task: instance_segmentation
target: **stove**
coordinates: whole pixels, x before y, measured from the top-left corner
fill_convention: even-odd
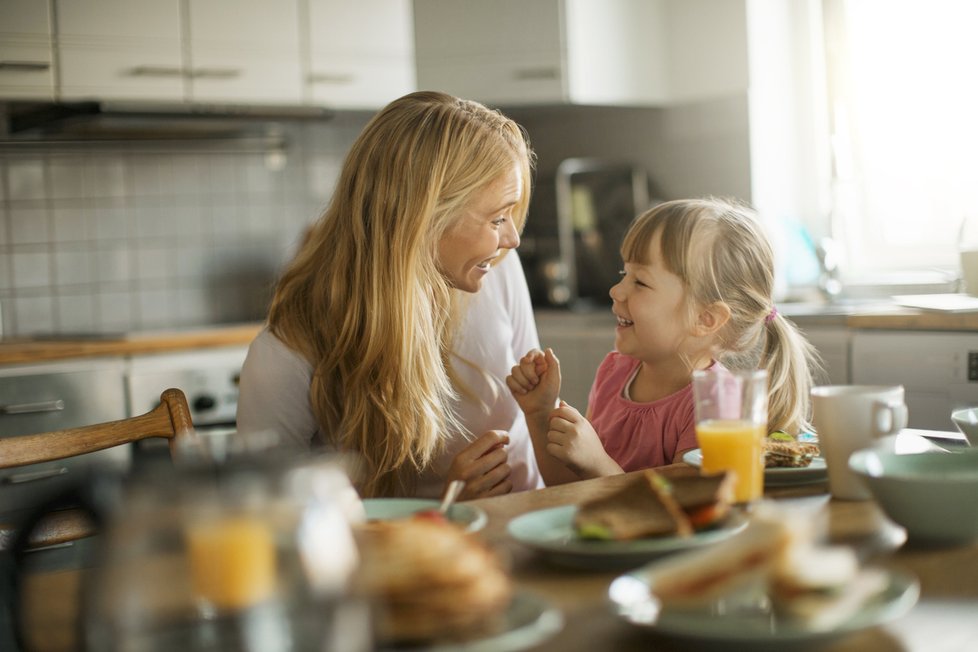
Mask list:
[[[240,372],[247,352],[247,346],[200,349],[186,352],[135,355],[130,358],[126,378],[126,389],[129,415],[134,416],[151,410],[159,404],[160,394],[167,388],[174,387],[182,390],[187,397],[194,425],[198,430],[235,429]]]

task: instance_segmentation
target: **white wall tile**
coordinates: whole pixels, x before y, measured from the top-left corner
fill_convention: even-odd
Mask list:
[[[124,241],[102,242],[96,254],[96,279],[101,283],[114,283],[127,282],[132,276],[130,252]]]
[[[343,157],[365,120],[358,124],[295,127],[289,130],[290,144],[283,169],[268,169],[264,154],[188,146],[186,152],[148,142],[145,147],[118,149],[99,143],[27,152],[0,152],[0,293],[7,325],[23,334],[51,331],[116,330],[203,325],[217,321],[261,318],[266,307],[270,285],[284,259],[294,251],[294,242],[305,226],[317,218],[331,191]]]
[[[96,202],[94,209],[95,227],[95,237],[99,240],[111,240],[129,237],[132,230],[131,212],[126,206],[122,200],[101,200]]]
[[[67,294],[59,296],[55,299],[58,317],[58,330],[62,332],[76,332],[83,333],[95,331],[96,327],[94,297],[90,294]]]
[[[55,246],[53,254],[54,266],[54,275],[53,284],[60,288],[70,286],[87,285],[96,281],[95,266],[96,254],[84,244],[78,243],[73,243]]]
[[[80,199],[85,196],[83,172],[84,159],[80,156],[53,156],[49,163],[50,197],[57,199]]]
[[[51,213],[52,241],[60,243],[65,242],[84,242],[92,239],[91,226],[92,209],[87,204],[86,200],[52,200]]]
[[[15,317],[15,334],[49,333],[55,332],[54,310],[53,298],[49,296],[18,296],[5,303],[12,304]]]
[[[102,291],[95,296],[95,303],[97,308],[95,329],[101,332],[122,331],[130,329],[134,321],[134,308],[133,293],[126,291]]]
[[[8,209],[10,228],[10,244],[36,244],[49,242],[51,238],[49,210],[42,202],[33,201],[10,203]]]
[[[133,277],[138,280],[161,279],[173,278],[176,267],[172,260],[175,254],[174,249],[161,244],[148,244],[138,243],[135,249]]]
[[[42,199],[46,197],[47,191],[44,181],[44,169],[43,158],[16,158],[7,160],[7,183],[8,199],[13,200],[25,200]]]
[[[89,158],[83,166],[83,172],[84,190],[87,196],[98,199],[102,198],[123,197],[126,193],[126,168],[124,164],[124,159],[119,155],[101,154]]]
[[[52,281],[51,268],[51,254],[46,252],[18,253],[12,254],[13,274],[13,282],[17,288],[45,288],[50,286]]]

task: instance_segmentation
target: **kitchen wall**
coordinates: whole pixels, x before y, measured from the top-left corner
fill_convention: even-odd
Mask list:
[[[169,143],[133,142],[120,144],[0,145],[0,306],[5,336],[48,333],[149,330],[261,319],[274,277],[308,223],[317,217],[328,198],[343,156],[367,118],[360,114],[346,114],[325,125],[292,125],[285,130],[285,157],[244,140]]]
[[[343,157],[369,116],[343,112],[330,122],[287,127],[285,157],[242,142],[156,143],[37,145],[0,144],[0,305],[4,335],[151,330],[256,320],[263,318],[273,280],[309,222],[316,218],[328,199]],[[665,109],[562,107],[505,110],[526,127],[539,158],[538,180],[549,184],[558,162],[571,156],[592,156],[628,160],[649,170],[657,196],[666,198],[710,194],[751,198],[746,98],[738,96]]]

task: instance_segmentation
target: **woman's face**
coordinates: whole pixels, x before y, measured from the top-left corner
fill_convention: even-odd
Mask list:
[[[489,272],[491,261],[500,254],[502,249],[514,249],[521,243],[513,218],[513,212],[524,191],[520,167],[515,163],[510,169],[477,192],[463,209],[457,221],[444,235],[438,243],[438,264],[441,271],[453,287],[468,292],[477,292],[481,287],[483,277]]]

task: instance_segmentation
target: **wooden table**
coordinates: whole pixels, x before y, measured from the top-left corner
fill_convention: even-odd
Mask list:
[[[769,488],[765,494],[781,503],[801,509],[825,509],[829,541],[856,545],[869,552],[872,563],[910,571],[921,580],[921,599],[911,612],[897,621],[840,639],[820,649],[842,652],[900,651],[953,652],[978,649],[978,544],[944,549],[916,549],[904,544],[904,530],[888,521],[873,501],[830,501],[825,482],[807,485]],[[471,502],[485,509],[490,519],[483,536],[510,557],[517,585],[547,598],[564,610],[565,627],[557,636],[535,648],[541,651],[565,652],[602,650],[629,651],[697,649],[696,642],[666,639],[629,625],[610,612],[606,598],[608,584],[623,571],[575,571],[548,563],[544,557],[508,537],[505,526],[511,518],[534,510],[575,503],[609,493],[627,481],[628,476],[617,476]],[[684,464],[666,468],[683,473]]]
[[[957,652],[978,647],[978,544],[944,549],[919,549],[903,544],[903,530],[888,521],[872,501],[849,502],[829,500],[824,482],[807,485],[769,488],[767,496],[797,509],[824,509],[829,541],[856,545],[871,553],[872,562],[914,573],[921,581],[921,599],[909,614],[893,623],[859,632],[819,648],[839,652],[914,652]],[[610,612],[606,598],[608,584],[623,571],[595,571],[573,570],[550,564],[545,558],[507,536],[506,525],[511,518],[535,510],[576,503],[612,492],[626,482],[629,476],[615,476],[472,502],[486,511],[490,519],[482,535],[509,560],[517,586],[547,598],[564,612],[564,630],[534,649],[544,652],[670,650],[697,649],[696,642],[665,639],[627,624]],[[78,571],[39,573],[27,579],[25,607],[28,629],[40,650],[72,650],[79,578]],[[693,471],[687,465],[672,465],[666,472],[684,473]]]

